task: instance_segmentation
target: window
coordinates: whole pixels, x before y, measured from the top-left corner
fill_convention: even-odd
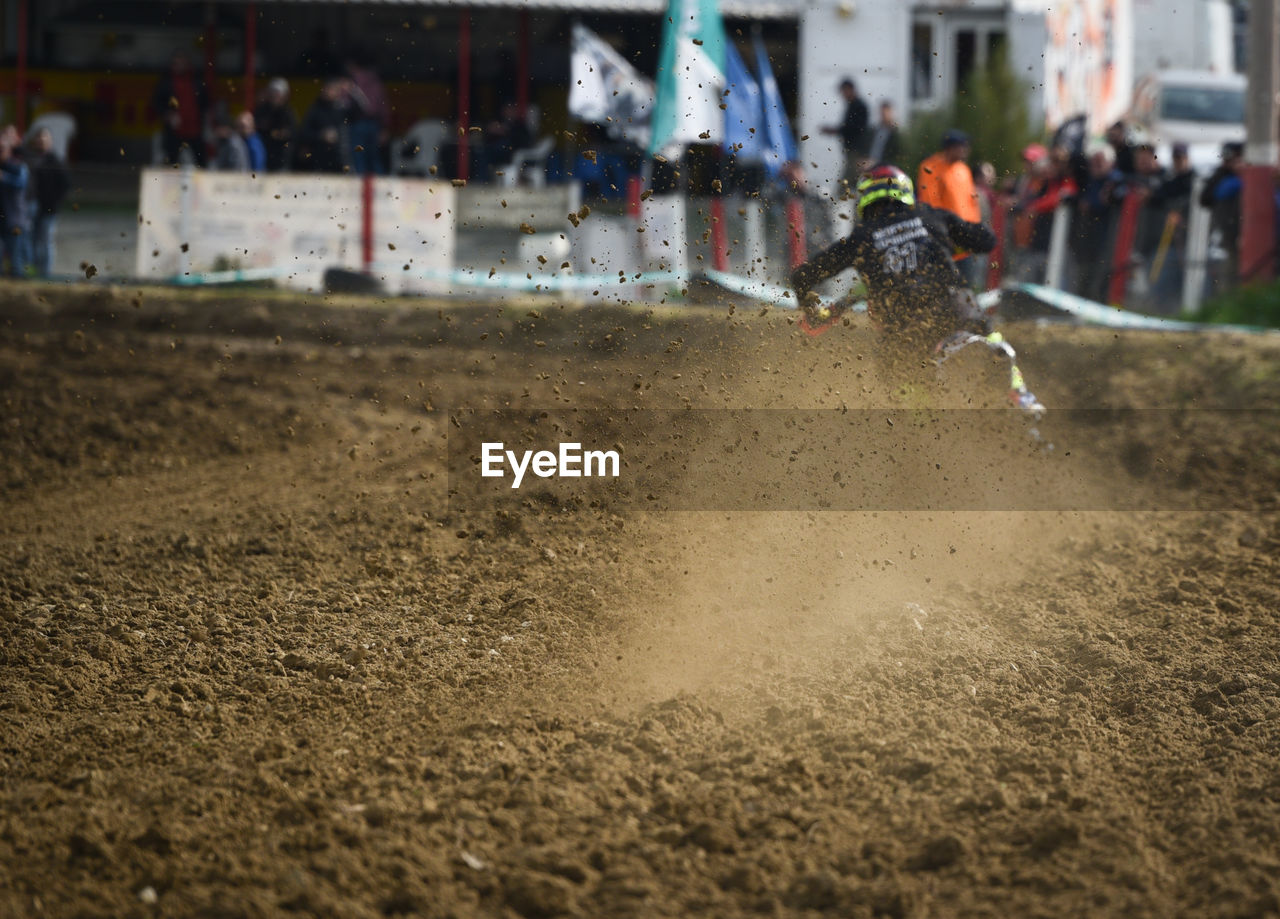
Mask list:
[[[959,91],[964,88],[977,63],[977,44],[975,32],[971,29],[963,29],[956,32],[954,64],[955,68],[955,86]]]
[[[1187,121],[1221,124],[1243,124],[1245,120],[1243,90],[1207,88],[1184,86],[1167,86],[1162,90],[1160,110],[1162,120]]]
[[[933,43],[933,28],[929,23],[913,23],[911,51],[911,97],[913,101],[933,99],[934,93],[935,69],[935,59]]]

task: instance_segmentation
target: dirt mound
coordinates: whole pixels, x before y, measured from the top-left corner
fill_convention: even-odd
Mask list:
[[[875,337],[858,323],[810,341],[782,316],[734,309],[593,310],[569,304],[468,305],[12,288],[0,331],[4,475],[0,553],[0,914],[201,916],[1276,915],[1280,701],[1276,614],[1279,605],[1280,346],[1268,338],[1164,336],[1024,325],[1008,329],[1032,386],[1053,409],[1034,438],[1009,419],[973,430],[963,456],[937,446],[959,407],[914,406],[873,368]],[[566,417],[623,441],[629,462],[689,501],[683,511],[657,511],[643,492],[583,496],[540,487],[498,503],[450,466],[450,446],[472,417],[514,412],[530,427]],[[936,473],[985,489],[981,507],[777,508],[819,494],[846,495],[890,464],[908,486]],[[806,474],[750,477],[769,452],[749,453],[734,411],[774,413],[760,440],[791,470],[820,453]],[[874,410],[880,422],[834,449],[824,424]],[[775,487],[780,505],[724,507],[714,497]],[[1012,486],[1061,498],[1053,510],[1016,505]],[[739,465],[693,464],[714,450]]]

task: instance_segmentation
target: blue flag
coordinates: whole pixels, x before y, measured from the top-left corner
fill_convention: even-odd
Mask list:
[[[726,153],[742,162],[760,163],[764,157],[766,144],[761,93],[755,78],[751,75],[732,41],[727,41],[725,46],[726,54],[726,86],[724,122],[725,128],[723,147]]]
[[[765,140],[763,158],[766,170],[770,177],[776,177],[783,163],[797,158],[797,146],[776,79],[773,72],[762,38],[758,34],[753,37],[761,92]]]

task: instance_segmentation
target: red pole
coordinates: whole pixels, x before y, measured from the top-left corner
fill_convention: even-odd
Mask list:
[[[522,117],[527,117],[530,98],[530,27],[528,10],[525,8],[520,10],[517,62],[517,101]]]
[[[256,1],[250,0],[246,6],[244,46],[244,106],[246,110],[252,111],[254,107],[255,89],[255,66],[257,35]]]
[[[986,281],[986,289],[993,290],[1000,286],[1002,278],[1002,264],[1005,242],[1007,212],[998,199],[994,196],[991,200],[991,213],[992,231],[996,238],[996,244],[991,253],[988,265],[988,273]]]
[[[790,267],[794,269],[804,263],[807,254],[806,247],[806,228],[804,208],[802,200],[798,198],[791,198],[787,203],[787,212],[789,252]]]
[[[26,126],[27,81],[28,27],[28,9],[27,0],[18,0],[16,29],[17,33],[17,60],[15,98],[15,124],[20,133],[24,132]]]
[[[204,77],[206,90],[212,103],[215,94],[216,80],[216,56],[217,32],[215,7],[212,2],[207,6],[206,23],[203,35],[203,42],[205,54],[205,70]]]
[[[641,217],[641,198],[643,181],[639,175],[629,175],[627,183],[627,214],[638,223]]]
[[[1273,0],[1252,0],[1249,6],[1248,41],[1248,100],[1246,104],[1246,138],[1241,207],[1241,237],[1238,243],[1240,279],[1245,282],[1272,278],[1275,272],[1275,168],[1280,158],[1277,142],[1280,138],[1280,111],[1275,103],[1280,90],[1280,4]]]
[[[1122,206],[1113,258],[1108,298],[1110,304],[1122,304],[1125,300],[1131,252],[1135,240],[1139,209],[1141,205],[1135,190],[1131,188],[1126,196]]]
[[[458,45],[458,124],[459,134],[457,150],[457,175],[460,180],[467,181],[469,176],[470,81],[471,75],[471,15],[469,7],[460,11]]]
[[[374,241],[374,181],[371,174],[367,173],[362,177],[362,262],[364,274],[371,274],[373,263]]]
[[[1241,237],[1239,241],[1239,275],[1242,282],[1269,280],[1274,276],[1276,249],[1275,222],[1276,213],[1275,190],[1275,171],[1272,166],[1261,164],[1244,165],[1243,176]]]
[[[711,199],[711,217],[712,265],[718,271],[727,271],[729,266],[727,235],[725,223],[723,200],[718,196]]]

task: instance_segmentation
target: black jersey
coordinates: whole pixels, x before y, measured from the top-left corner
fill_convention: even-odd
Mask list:
[[[965,221],[951,213],[925,205],[908,206],[892,200],[872,206],[849,235],[795,269],[791,282],[800,303],[813,287],[847,269],[855,268],[867,286],[868,314],[890,330],[905,332],[917,326],[931,334],[949,323],[953,331],[964,317],[956,316],[951,293],[965,285],[952,257],[958,251],[985,253],[995,248],[995,235],[984,225]]]

